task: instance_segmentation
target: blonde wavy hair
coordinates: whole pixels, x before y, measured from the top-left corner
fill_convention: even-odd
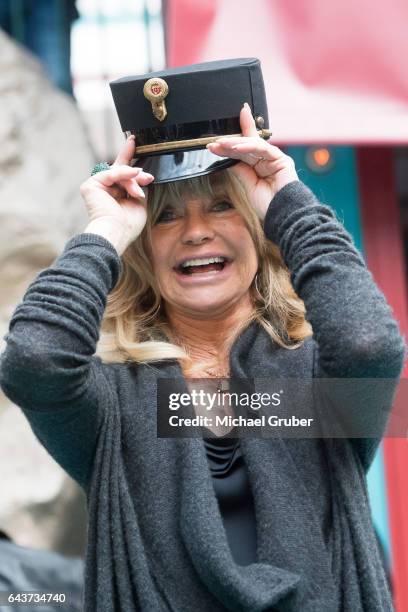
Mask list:
[[[165,184],[151,185],[148,189],[146,226],[141,234],[122,255],[123,268],[118,282],[108,298],[101,329],[101,335],[96,352],[104,362],[129,362],[150,363],[165,360],[181,360],[186,371],[194,373],[194,366],[187,347],[176,338],[167,320],[163,301],[157,286],[151,262],[148,255],[152,228],[160,214],[169,203],[185,197],[227,197],[244,219],[254,243],[259,261],[257,274],[250,288],[254,308],[252,313],[230,332],[224,348],[228,350],[241,332],[256,319],[274,342],[287,349],[297,349],[312,333],[311,325],[305,320],[305,306],[292,287],[289,271],[282,259],[278,246],[267,239],[255,211],[247,200],[243,186],[237,177],[227,169],[200,177]]]

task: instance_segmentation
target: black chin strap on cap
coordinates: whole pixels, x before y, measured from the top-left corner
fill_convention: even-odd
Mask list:
[[[155,177],[154,184],[166,183],[206,175],[212,172],[225,169],[237,163],[239,161],[230,158],[220,157],[205,149],[191,151],[178,152],[160,155],[139,157],[133,160],[132,166],[141,168]]]

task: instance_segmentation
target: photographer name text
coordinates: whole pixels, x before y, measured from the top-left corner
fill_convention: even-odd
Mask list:
[[[314,419],[312,418],[300,418],[294,415],[285,418],[274,415],[267,416],[265,414],[255,418],[250,417],[225,415],[223,416],[216,415],[215,417],[202,415],[189,418],[173,415],[169,417],[169,424],[173,427],[205,427],[210,428],[214,426],[219,427],[264,427],[267,425],[271,427],[310,427]]]

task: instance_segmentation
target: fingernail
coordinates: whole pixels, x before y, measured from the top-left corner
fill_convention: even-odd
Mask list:
[[[250,109],[249,105],[246,101],[244,104],[244,106],[245,108]]]
[[[128,141],[133,140],[135,140],[135,135],[132,134],[128,136]]]

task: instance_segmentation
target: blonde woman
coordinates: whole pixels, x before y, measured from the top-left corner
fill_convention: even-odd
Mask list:
[[[241,111],[242,138],[222,138],[207,147],[213,154],[238,160],[234,167],[172,184],[155,185],[151,174],[129,165],[134,155],[135,139],[130,136],[112,167],[89,178],[81,188],[90,220],[84,232],[69,241],[62,255],[32,283],[12,318],[1,369],[1,385],[7,395],[23,409],[36,434],[54,458],[84,487],[88,498],[89,522],[85,598],[86,612],[129,611],[219,612],[223,611],[378,612],[393,609],[375,538],[366,493],[365,475],[383,432],[404,357],[404,344],[390,309],[349,237],[328,206],[320,204],[309,189],[298,180],[293,160],[272,144],[260,139],[248,104]],[[385,397],[357,396],[345,406],[349,418],[358,423],[369,420],[377,435],[371,438],[265,439],[211,438],[158,438],[156,430],[156,394],[159,379],[176,379],[189,385],[195,379],[265,378],[272,377],[382,378],[390,380]]]

